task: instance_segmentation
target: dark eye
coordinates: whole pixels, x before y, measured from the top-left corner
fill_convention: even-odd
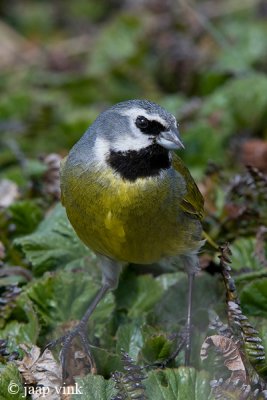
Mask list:
[[[146,118],[142,116],[138,116],[135,123],[136,123],[136,126],[141,129],[144,129],[148,127],[149,123],[149,122]]]
[[[162,132],[168,129],[159,122],[155,120],[149,120],[143,116],[138,116],[136,119],[135,123],[142,133],[147,135],[154,136],[158,135]]]

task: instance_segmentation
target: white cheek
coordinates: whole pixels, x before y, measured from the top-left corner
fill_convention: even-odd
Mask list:
[[[148,137],[150,136],[142,135],[141,137],[140,132],[138,137],[134,137],[128,136],[124,137],[124,139],[119,139],[115,141],[117,142],[112,143],[112,150],[118,151],[139,150],[151,145],[152,143],[152,139]]]
[[[104,162],[106,165],[106,158],[109,153],[110,149],[110,143],[106,140],[101,137],[97,137],[95,141],[94,148],[94,157],[96,162],[99,163],[103,164]]]
[[[153,143],[153,139],[148,135],[143,134],[135,127],[137,126],[131,126],[131,135],[125,135],[122,137],[117,138],[112,144],[112,150],[118,151],[139,150],[146,147],[151,145]]]
[[[136,126],[134,131],[134,136],[126,136],[119,138],[111,143],[102,137],[97,137],[95,141],[93,152],[94,156],[94,161],[98,164],[103,165],[107,165],[106,160],[111,150],[116,151],[124,152],[130,150],[135,150],[137,151],[148,146],[152,144],[152,139],[148,135],[144,135],[138,131],[136,133],[137,129]]]

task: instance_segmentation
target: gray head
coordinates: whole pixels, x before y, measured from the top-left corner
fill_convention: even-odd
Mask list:
[[[184,148],[180,138],[175,117],[157,104],[146,100],[129,100],[115,105],[101,113],[83,136],[71,151],[68,159],[71,164],[81,164],[86,165],[93,164],[100,167],[107,164],[112,165],[114,170],[121,172],[122,168],[126,166],[127,170],[136,171],[136,176],[147,174],[157,173],[161,170],[170,166],[169,150]],[[138,163],[147,170],[141,173]]]
[[[183,147],[179,134],[175,117],[160,106],[155,103],[145,100],[131,100],[119,103],[111,107],[99,115],[86,134],[87,139],[94,139],[94,150],[96,158],[101,158],[111,151],[115,151],[124,152],[133,150],[137,151],[156,143],[168,149],[177,149]]]

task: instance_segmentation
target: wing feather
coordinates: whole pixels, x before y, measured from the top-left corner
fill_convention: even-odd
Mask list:
[[[204,214],[204,200],[196,184],[189,171],[181,159],[175,154],[173,154],[173,159],[172,164],[173,168],[183,176],[186,182],[187,188],[187,192],[184,197],[180,205],[180,206],[183,211],[196,216],[197,218],[202,219]]]

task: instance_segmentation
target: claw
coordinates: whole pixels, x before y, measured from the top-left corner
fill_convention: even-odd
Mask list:
[[[60,344],[63,345],[60,353],[60,357],[62,368],[62,376],[63,382],[69,378],[68,367],[68,357],[71,345],[75,337],[79,336],[84,352],[89,362],[90,368],[91,373],[96,373],[96,365],[90,349],[90,344],[88,340],[87,335],[85,331],[85,327],[83,323],[79,323],[74,329],[70,331],[66,334],[50,342],[45,346],[44,350],[48,348],[50,349]]]
[[[87,357],[90,365],[90,369],[93,374],[95,374],[97,371],[95,362],[90,350],[90,344],[88,340],[87,336],[84,331],[85,330],[81,330],[79,333],[80,338]]]
[[[43,348],[43,352],[47,349],[51,349],[57,346],[58,344],[62,344],[65,339],[67,335],[64,335],[56,339],[51,341]]]
[[[67,364],[69,349],[73,339],[75,336],[73,333],[77,330],[75,329],[74,331],[70,331],[65,337],[63,340],[63,345],[62,349],[60,353],[60,356],[62,368],[62,376],[63,382],[67,379],[69,375],[68,373]]]

